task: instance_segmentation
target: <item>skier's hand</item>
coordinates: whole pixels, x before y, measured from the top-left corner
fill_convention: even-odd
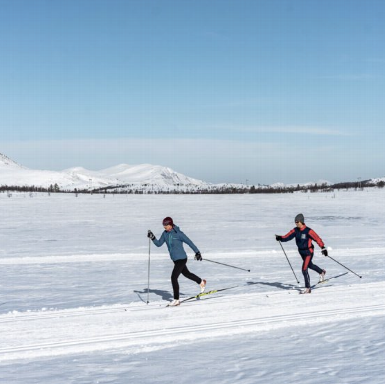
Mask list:
[[[278,235],[274,235],[276,236],[276,241],[281,241],[282,240],[282,236]]]
[[[328,252],[325,246],[323,249],[322,247],[322,251],[321,251],[324,256],[328,256]]]
[[[149,230],[147,236],[149,238],[152,240],[156,239],[155,238],[155,235],[153,234],[151,230]]]
[[[202,257],[200,252],[197,252],[195,255],[194,259],[198,261],[202,261]]]

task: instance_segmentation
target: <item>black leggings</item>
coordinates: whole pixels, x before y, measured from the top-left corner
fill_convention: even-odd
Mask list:
[[[187,261],[187,259],[188,258],[180,260],[174,261],[174,268],[172,272],[171,278],[174,294],[174,299],[179,300],[179,288],[178,277],[182,274],[187,278],[194,281],[198,284],[200,284],[202,280],[202,279],[197,276],[189,271],[186,265]]]

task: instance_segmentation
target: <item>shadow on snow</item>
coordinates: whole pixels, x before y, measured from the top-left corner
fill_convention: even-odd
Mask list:
[[[150,294],[154,294],[161,297],[162,300],[164,300],[168,301],[172,299],[173,299],[173,295],[168,291],[162,290],[150,289],[149,292]],[[147,295],[148,291],[149,290],[145,289],[140,291],[135,290],[132,292],[136,293],[139,298],[142,302],[146,303]],[[145,299],[141,296],[143,295],[145,298]]]
[[[247,282],[247,285],[251,286],[252,285],[263,285],[273,287],[280,289],[286,290],[290,290],[296,287],[295,285],[289,284],[285,284],[278,282],[271,283],[267,282]]]

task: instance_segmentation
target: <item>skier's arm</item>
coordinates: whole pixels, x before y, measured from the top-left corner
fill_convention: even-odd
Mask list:
[[[280,241],[282,242],[286,242],[292,240],[295,236],[295,229],[292,229],[291,231],[286,234],[287,235],[282,236]]]
[[[180,232],[181,238],[182,241],[188,245],[189,245],[192,250],[196,253],[200,252],[199,250],[191,240],[182,232]]]
[[[322,240],[314,230],[310,230],[309,232],[309,236],[318,244],[320,248],[325,248],[324,242]]]
[[[165,237],[164,232],[163,232],[160,238],[159,239],[158,241],[156,238],[152,240],[154,244],[158,247],[162,246],[165,241]]]

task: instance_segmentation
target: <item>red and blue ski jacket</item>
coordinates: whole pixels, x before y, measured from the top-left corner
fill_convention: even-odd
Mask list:
[[[287,235],[282,236],[282,242],[286,242],[291,240],[294,238],[296,239],[296,243],[299,252],[301,256],[306,256],[313,255],[314,251],[314,246],[312,243],[313,239],[321,248],[324,248],[324,244],[322,240],[315,232],[315,231],[305,225],[300,229],[296,227],[286,234]]]

